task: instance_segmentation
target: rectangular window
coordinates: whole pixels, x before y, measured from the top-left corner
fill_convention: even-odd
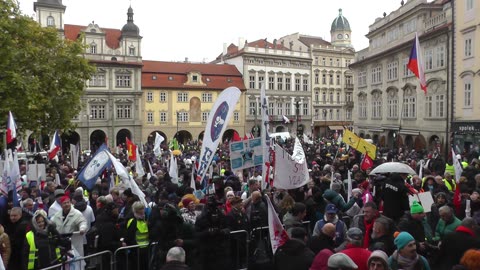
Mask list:
[[[309,110],[308,110],[309,108],[308,103],[303,103],[303,115],[309,115]]]
[[[285,78],[285,90],[290,91],[291,89],[291,78]]]
[[[131,76],[129,75],[116,75],[116,87],[130,87],[131,80]]]
[[[388,99],[387,103],[388,105],[387,111],[388,113],[388,118],[398,119],[398,100],[396,99]]]
[[[183,122],[181,123],[188,122],[189,122],[189,113],[187,112],[177,112],[177,118],[178,122]]]
[[[429,49],[425,50],[425,70],[429,70],[433,69],[433,49]]]
[[[166,98],[167,100],[166,95],[166,94],[167,93],[163,92],[161,93],[160,94],[160,102],[166,102]]]
[[[213,102],[212,101],[212,93],[202,93],[202,102],[209,103]]]
[[[432,117],[433,115],[433,101],[432,103],[433,97],[431,96],[427,96],[426,99],[426,108],[425,106],[426,113],[425,111],[426,117]]]
[[[435,101],[435,113],[436,117],[443,118],[444,116],[444,95],[437,95]]]
[[[177,102],[188,102],[188,93],[183,92],[179,92],[178,94],[177,92]]]
[[[270,115],[274,115],[274,103],[270,102],[268,104],[268,114]]]
[[[117,105],[117,119],[131,119],[131,105]]]
[[[308,79],[303,79],[303,86],[302,84],[303,88],[303,91],[308,91],[309,86],[308,83]]]
[[[341,102],[341,97],[340,92],[337,92],[337,104],[340,104]]]
[[[261,89],[262,85],[264,82],[264,76],[258,76],[258,88],[256,89]]]
[[[315,73],[315,84],[319,84],[319,74],[317,73]]]
[[[106,86],[105,79],[105,74],[94,74],[89,81],[89,86],[92,87],[102,87]]]
[[[408,66],[409,58],[405,58],[403,62],[403,76],[406,77],[412,76],[414,75],[412,71],[409,68],[408,70]]]
[[[358,74],[358,85],[361,86],[366,86],[367,82],[367,72],[365,71],[360,71]]]
[[[466,57],[471,57],[473,53],[472,50],[472,38],[468,38],[466,39],[465,40],[465,46],[464,50],[465,48],[464,55]]]
[[[340,61],[340,59],[336,59],[337,65],[337,67],[340,67],[341,66]]]
[[[281,115],[279,116],[283,115],[283,103],[279,102],[277,102],[277,115]]]
[[[475,0],[466,0],[466,11],[469,11],[473,9],[474,1]]]
[[[351,120],[352,118],[352,111],[350,110],[346,110],[346,120]]]
[[[322,84],[326,84],[326,74],[322,74]]]
[[[338,108],[336,111],[336,120],[341,120],[341,112]]]
[[[374,68],[372,68],[371,73],[372,71],[371,78],[371,82],[372,84],[381,83],[382,81],[382,66],[378,66]]]
[[[255,101],[251,101],[249,104],[249,115],[253,115],[257,114],[258,116],[257,110],[256,103]]]
[[[134,56],[135,54],[135,48],[133,47],[129,47],[129,54],[130,56]]]
[[[198,82],[198,76],[196,75],[192,75],[192,82]]]
[[[234,111],[233,117],[233,121],[236,123],[238,123],[240,120],[240,113],[238,111]]]
[[[277,77],[277,89],[279,90],[283,90],[283,77]]]
[[[151,92],[147,92],[147,102],[153,102],[153,93]]]
[[[162,123],[166,123],[167,121],[167,112],[160,112],[160,122]]]
[[[416,118],[416,97],[404,97],[403,102],[404,102],[403,109],[403,118]]]
[[[149,123],[153,123],[154,121],[153,116],[154,118],[153,113],[154,112],[147,112],[147,122]]]
[[[333,85],[334,80],[333,82],[333,76],[331,73],[329,76],[329,84],[332,85]]]
[[[105,119],[105,105],[91,105],[90,108],[90,119],[96,120],[97,119]]]
[[[440,46],[436,48],[436,67],[439,68],[444,67],[445,63],[445,46]]]
[[[329,60],[329,66],[333,66],[333,60],[331,57]]]
[[[314,64],[317,65],[319,64],[319,57],[317,56],[316,55]]]
[[[341,84],[341,79],[340,75],[336,75],[336,84],[339,85]]]
[[[322,66],[325,66],[326,64],[326,59],[324,56],[322,59]]]
[[[295,91],[300,91],[300,78],[295,78]]]
[[[274,90],[274,84],[275,80],[274,82],[275,78],[273,76],[269,76],[271,77],[268,77],[269,84],[269,88],[267,89],[271,90]]]
[[[97,52],[97,45],[93,44],[91,44],[90,47],[90,53],[92,54],[96,54]]]
[[[470,83],[465,83],[464,86],[464,106],[467,107],[471,107],[472,105],[472,84]]]
[[[255,75],[250,75],[249,78],[249,86],[251,89],[255,89]]]
[[[387,80],[389,81],[398,79],[398,62],[391,62],[387,64]]]
[[[202,122],[207,122],[208,120],[209,112],[202,112]]]
[[[317,91],[315,91],[315,97],[314,95],[315,99],[315,103],[317,103],[318,105],[319,99],[319,92]]]
[[[285,114],[287,115],[291,115],[291,104],[289,103],[285,103]]]

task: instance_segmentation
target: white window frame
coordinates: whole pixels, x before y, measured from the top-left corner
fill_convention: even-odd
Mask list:
[[[147,123],[151,124],[154,123],[154,113],[152,112],[147,112],[147,118],[146,116],[147,120]]]
[[[177,95],[177,102],[184,103],[188,102],[188,92],[178,92]]]
[[[146,97],[146,101],[149,102],[153,102],[153,92],[147,92]]]

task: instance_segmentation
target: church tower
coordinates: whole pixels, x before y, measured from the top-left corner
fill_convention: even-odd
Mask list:
[[[37,16],[37,22],[43,27],[53,27],[60,31],[64,31],[64,17],[66,6],[62,5],[62,0],[37,0],[34,4],[34,10]]]
[[[352,46],[351,37],[351,29],[348,21],[342,14],[342,9],[339,9],[339,15],[333,20],[330,33],[331,33],[331,41],[332,45],[336,46],[349,47],[354,47]]]

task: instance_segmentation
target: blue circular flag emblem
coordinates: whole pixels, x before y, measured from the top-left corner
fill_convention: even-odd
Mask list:
[[[229,109],[228,103],[225,101],[221,103],[215,112],[213,118],[213,122],[210,131],[212,142],[217,140],[220,137],[223,127],[226,123],[225,123]]]

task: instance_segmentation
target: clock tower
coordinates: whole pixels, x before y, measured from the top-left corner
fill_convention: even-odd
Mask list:
[[[339,9],[339,14],[334,20],[333,22],[332,22],[330,34],[331,32],[331,41],[332,45],[336,46],[349,47],[354,47],[352,46],[351,37],[351,29],[348,21],[342,14],[342,9]]]

